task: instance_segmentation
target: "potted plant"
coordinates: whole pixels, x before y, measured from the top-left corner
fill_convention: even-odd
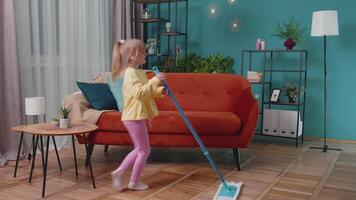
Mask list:
[[[67,107],[61,107],[59,111],[60,117],[61,115],[59,122],[59,128],[69,128],[70,119],[68,118],[69,114],[71,111],[71,109]]]
[[[218,53],[216,54],[209,55],[205,57],[198,55],[194,53],[189,53],[186,57],[177,59],[176,64],[174,58],[169,57],[162,59],[156,62],[156,65],[160,67],[163,72],[171,66],[176,66],[176,68],[169,68],[174,71],[170,72],[182,72],[205,73],[233,73],[233,69],[234,59],[229,56],[224,56]],[[186,71],[182,71],[182,69],[186,69]]]
[[[275,31],[276,33],[271,36],[273,36],[277,37],[283,40],[285,40],[284,45],[288,50],[292,50],[296,43],[300,43],[303,42],[303,33],[304,33],[306,29],[301,27],[301,23],[297,22],[293,17],[287,22],[289,23],[282,23],[278,21],[276,26]]]
[[[145,46],[149,55],[153,55],[156,54],[157,43],[157,39],[153,38],[149,38],[151,39],[147,39],[147,42]]]
[[[55,125],[56,127],[59,126],[59,119],[57,118],[53,118],[51,123]]]
[[[295,84],[291,83],[290,83],[286,84],[286,85],[282,87],[282,90],[287,97],[288,97],[289,103],[294,103],[296,102],[296,98],[299,96],[300,92],[298,88]]]

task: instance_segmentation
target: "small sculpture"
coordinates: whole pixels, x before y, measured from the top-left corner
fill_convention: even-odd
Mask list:
[[[172,23],[168,22],[166,24],[166,30],[167,32],[171,32],[171,24]]]

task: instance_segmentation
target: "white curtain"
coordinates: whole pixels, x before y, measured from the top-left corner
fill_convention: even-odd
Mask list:
[[[110,1],[102,0],[15,0],[16,24],[19,62],[21,77],[21,90],[23,97],[36,96],[44,96],[46,99],[46,108],[47,122],[58,115],[58,110],[64,97],[78,90],[76,85],[76,81],[87,81],[99,73],[110,70],[111,60],[111,39],[112,35],[110,26],[111,20],[111,14]],[[63,146],[70,143],[69,137],[56,138],[57,146]]]

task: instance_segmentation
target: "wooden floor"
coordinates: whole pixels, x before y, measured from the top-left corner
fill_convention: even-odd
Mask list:
[[[219,166],[227,180],[236,182],[243,181],[244,185],[238,199],[242,200],[255,199],[264,199],[268,200],[277,199],[285,200],[294,199],[321,199],[328,200],[343,199],[347,200],[356,199],[356,143],[338,142],[332,142],[330,146],[343,148],[343,152],[331,151],[323,154],[320,150],[308,149],[309,146],[321,144],[316,141],[307,141],[301,148],[295,148],[293,141],[271,138],[256,138],[248,148],[241,151],[243,171],[235,171],[232,150],[228,149],[208,149]],[[92,161],[97,185],[97,189],[92,188],[89,171],[84,165],[85,152],[82,144],[77,146],[79,166],[79,177],[76,179],[72,150],[71,146],[60,151],[63,168],[63,172],[59,171],[54,152],[50,152],[46,195],[45,199],[96,199],[114,200],[145,199],[155,200],[170,199],[184,200],[189,199],[200,200],[211,199],[216,191],[219,184],[218,179],[204,157],[198,149],[186,148],[153,148],[150,157],[143,174],[142,181],[150,186],[149,190],[140,192],[125,190],[119,194],[112,188],[110,174],[117,166],[131,148],[125,147],[116,147],[110,146],[108,153],[104,153],[103,146],[95,146]],[[23,160],[20,164],[17,177],[13,179],[14,162],[10,162],[7,166],[0,168],[0,199],[8,200],[41,199],[42,176],[39,159],[32,184],[28,183],[29,165],[28,160]],[[130,177],[128,173],[126,180]]]

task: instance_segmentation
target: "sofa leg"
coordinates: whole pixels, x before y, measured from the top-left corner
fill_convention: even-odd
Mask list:
[[[108,149],[109,145],[105,145],[104,152],[107,153],[108,151]]]
[[[233,152],[235,160],[236,167],[239,172],[241,170],[240,161],[240,155],[239,148],[233,148]]]
[[[88,144],[88,152],[86,157],[85,166],[88,167],[89,165],[89,159],[91,159],[92,153],[94,148],[94,144]]]

